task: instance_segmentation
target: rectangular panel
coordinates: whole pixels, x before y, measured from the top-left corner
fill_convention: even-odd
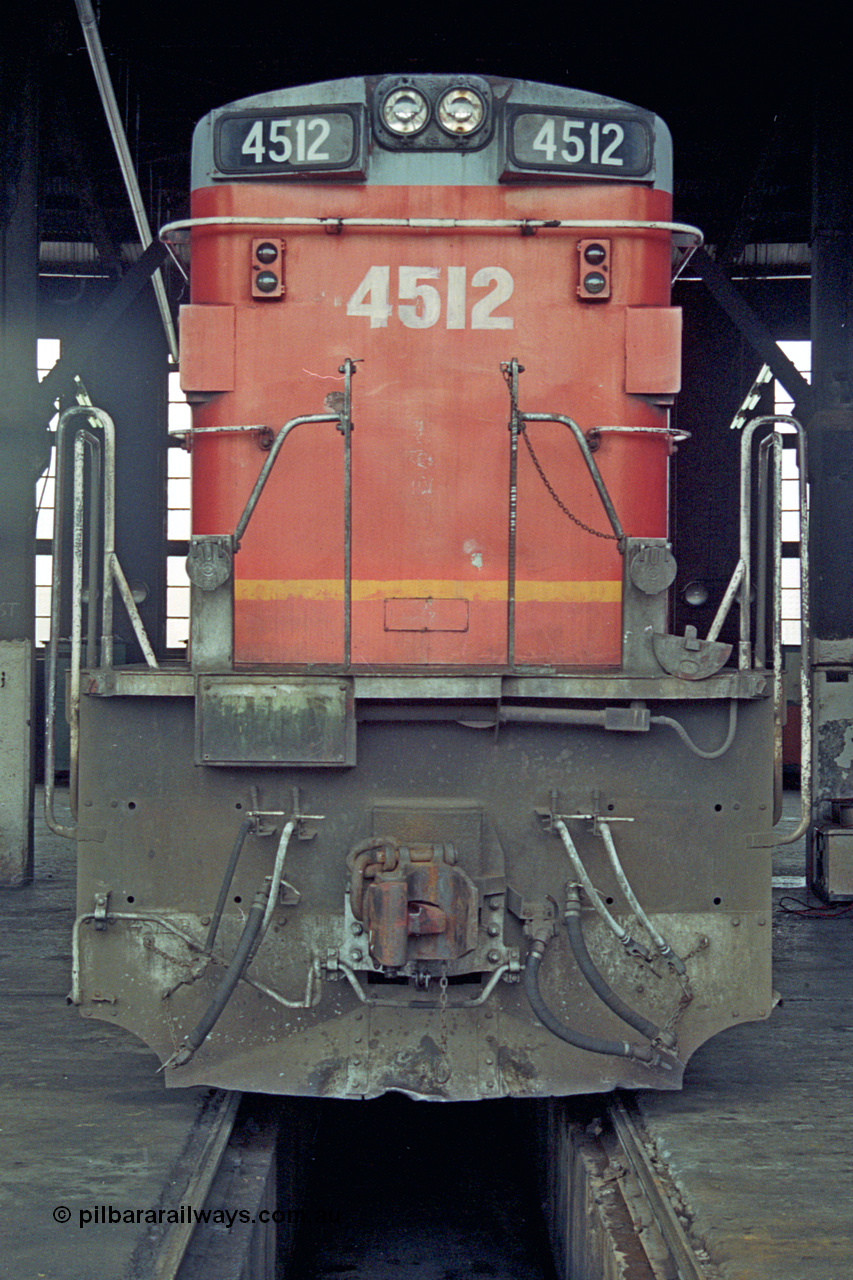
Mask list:
[[[625,354],[625,389],[628,394],[659,395],[673,395],[681,390],[681,351],[682,317],[681,307],[643,307],[626,309]]]
[[[320,107],[226,114],[216,122],[215,159],[220,172],[252,177],[267,174],[281,176],[300,171],[337,171],[356,168],[360,147],[360,109],[356,107]]]
[[[347,680],[315,677],[292,678],[223,676],[199,679],[196,707],[196,764],[220,764],[344,766],[355,765],[355,727],[352,685]]]
[[[621,113],[594,114],[582,111],[568,113],[563,110],[537,111],[522,109],[509,112],[508,143],[508,160],[522,170],[544,170],[609,178],[637,178],[647,174],[652,164],[652,128],[649,117]]]
[[[180,336],[181,350],[180,385],[183,392],[202,391],[229,391],[235,388],[235,308],[230,305],[185,305],[180,308]]]
[[[400,598],[385,599],[385,631],[414,631],[463,632],[468,630],[469,604],[468,599]]]

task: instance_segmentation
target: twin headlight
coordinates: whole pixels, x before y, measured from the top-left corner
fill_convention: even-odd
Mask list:
[[[478,92],[470,88],[458,87],[445,92],[438,98],[435,108],[435,118],[442,129],[451,136],[465,136],[475,133],[483,124],[486,113],[485,102]],[[430,102],[424,93],[415,88],[407,86],[392,90],[382,101],[380,112],[382,122],[391,132],[401,136],[412,136],[420,132],[430,120],[432,110]]]

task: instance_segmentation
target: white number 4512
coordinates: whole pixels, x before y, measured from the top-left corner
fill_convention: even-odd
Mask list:
[[[491,291],[471,304],[469,324],[467,293],[467,267],[451,266],[446,269],[446,281],[441,281],[441,268],[425,266],[399,266],[396,315],[405,327],[416,329],[431,328],[439,322],[444,308],[445,326],[448,330],[475,329],[513,329],[512,316],[493,314],[513,295],[514,281],[508,270],[495,266],[479,268],[473,275],[469,284],[473,290],[491,287]],[[395,310],[390,301],[391,283],[391,266],[371,266],[347,302],[346,315],[368,317],[371,328],[385,327]]]

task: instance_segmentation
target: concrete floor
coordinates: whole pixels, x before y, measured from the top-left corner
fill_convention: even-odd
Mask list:
[[[206,1090],[166,1091],[153,1054],[125,1031],[100,1022],[87,1022],[65,1002],[70,983],[71,939],[75,889],[74,844],[50,834],[36,810],[36,881],[29,888],[0,891],[0,1031],[4,1051],[0,1055],[0,1276],[24,1280],[105,1280],[152,1275],[151,1262],[168,1230],[167,1224],[94,1223],[95,1206],[147,1210],[178,1205],[197,1151],[203,1144],[220,1096]],[[93,1219],[81,1227],[81,1216],[89,1212]]]
[[[647,1131],[673,1175],[683,1197],[695,1237],[704,1242],[721,1280],[846,1280],[853,1275],[853,1007],[850,981],[853,913],[834,918],[806,918],[785,912],[779,904],[807,898],[804,888],[774,889],[774,984],[782,998],[768,1022],[740,1025],[708,1042],[690,1061],[681,1094],[636,1094]],[[774,857],[774,874],[803,874],[803,844],[780,848]],[[786,792],[786,817],[793,826],[795,796]]]

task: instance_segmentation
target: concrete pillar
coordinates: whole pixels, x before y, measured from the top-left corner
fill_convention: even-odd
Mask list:
[[[812,886],[829,898],[853,898],[853,830],[844,827],[839,802],[853,796],[853,479],[853,192],[849,183],[853,156],[853,119],[846,108],[846,69],[837,77],[828,69],[817,98],[815,145],[812,264],[812,357],[815,412],[808,424],[812,585],[812,684],[815,707],[814,744],[814,821],[809,840],[809,876]]]

